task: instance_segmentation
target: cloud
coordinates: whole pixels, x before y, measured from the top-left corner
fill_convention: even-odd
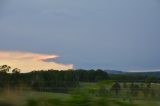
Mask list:
[[[21,72],[28,72],[34,70],[39,70],[43,69],[44,70],[51,69],[60,70],[64,70],[73,69],[73,64],[64,64],[53,62],[48,62],[44,60],[59,58],[57,57],[59,56],[55,55],[43,54],[27,52],[15,51],[0,51],[0,65],[2,65],[6,64],[14,68],[19,68],[23,71]]]

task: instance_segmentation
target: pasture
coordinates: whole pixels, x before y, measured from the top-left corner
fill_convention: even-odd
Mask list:
[[[160,84],[153,84],[152,82],[150,90],[154,88],[156,94],[147,94],[147,96],[140,91],[135,91],[136,95],[135,94],[131,95],[132,94],[128,92],[129,88],[126,88],[123,83],[120,83],[121,87],[121,89],[117,96],[114,92],[108,92],[107,90],[111,89],[113,82],[106,82],[102,81],[104,82],[94,83],[80,83],[79,87],[71,90],[70,92],[66,93],[62,93],[44,92],[40,92],[29,90],[6,90],[1,92],[0,95],[0,106],[160,106],[159,97],[159,93],[158,89],[160,88]],[[140,83],[135,83],[137,84],[142,86],[142,84]],[[131,83],[128,83],[127,86],[131,85]],[[143,86],[145,87],[145,83]],[[105,87],[106,91],[104,89]]]

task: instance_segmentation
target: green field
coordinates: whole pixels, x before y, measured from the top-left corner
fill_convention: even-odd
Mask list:
[[[101,82],[99,83],[81,83],[79,87],[75,89],[73,89],[68,93],[62,93],[42,92],[38,92],[30,90],[25,91],[23,90],[6,90],[0,93],[0,106],[160,106],[160,102],[159,99],[152,99],[150,96],[146,98],[140,94],[137,96],[129,96],[124,93],[126,89],[122,89],[118,96],[115,96],[114,93],[111,93],[107,95],[94,95],[96,94],[95,91],[96,91],[102,87],[111,88],[112,83],[110,82]],[[160,85],[158,84],[152,84],[152,87],[159,89]]]
[[[129,100],[125,100],[118,98],[119,99],[111,98],[85,98],[84,96],[85,102],[81,97],[77,96],[74,97],[77,97],[77,101],[76,99],[72,100],[72,96],[69,94],[60,93],[56,93],[38,92],[26,92],[24,93],[11,93],[7,95],[8,94],[6,94],[2,96],[1,94],[0,102],[1,100],[0,106],[15,106],[13,105],[18,106],[50,106],[62,106],[66,105],[66,106],[70,104],[73,106],[87,106],[84,102],[89,103],[88,106],[160,106],[160,101],[150,100],[134,100],[130,102]],[[106,102],[106,104],[104,103],[102,102]],[[78,105],[81,104],[83,105]],[[69,102],[73,102],[71,103]],[[77,102],[77,105],[76,104]]]

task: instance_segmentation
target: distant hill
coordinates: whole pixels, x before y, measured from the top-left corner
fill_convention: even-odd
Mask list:
[[[160,71],[156,71],[154,72],[129,72],[126,74],[132,75],[145,76],[150,76],[159,77],[160,79]]]
[[[109,74],[126,74],[136,76],[150,76],[159,77],[160,79],[160,71],[150,72],[127,72],[115,70],[103,70]]]
[[[126,72],[115,70],[103,70],[109,74],[124,74]]]

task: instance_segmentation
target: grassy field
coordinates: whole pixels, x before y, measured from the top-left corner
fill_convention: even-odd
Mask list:
[[[145,98],[143,98],[139,99],[139,96],[135,97],[129,97],[124,98],[124,91],[122,90],[120,95],[116,97],[115,96],[107,95],[108,96],[100,95],[94,95],[87,92],[90,92],[92,90],[96,90],[103,86],[107,87],[108,89],[111,87],[112,83],[110,82],[101,82],[99,83],[81,83],[79,87],[78,88],[73,90],[69,93],[68,94],[62,93],[41,92],[32,91],[30,90],[26,91],[20,90],[6,90],[0,93],[0,106],[160,106],[160,101],[155,99]],[[152,84],[152,87],[158,89],[160,86],[159,84]]]
[[[68,105],[77,106],[160,106],[160,101],[146,100],[132,100],[134,101],[125,100],[118,98],[117,99],[113,98],[99,98],[101,97],[95,98],[88,98],[79,96],[75,96],[74,95],[75,99],[69,94],[60,93],[56,93],[38,92],[26,92],[24,93],[15,93],[9,94],[1,95],[0,102],[1,100],[0,106],[70,106]]]

